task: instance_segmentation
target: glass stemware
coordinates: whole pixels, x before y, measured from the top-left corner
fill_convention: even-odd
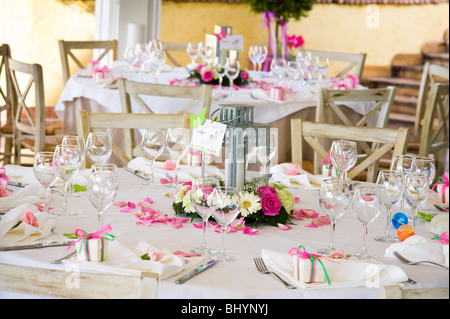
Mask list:
[[[151,53],[150,58],[151,69],[154,75],[155,82],[158,83],[158,79],[161,71],[164,67],[166,62],[166,53],[163,51],[158,51],[156,50]]]
[[[224,63],[221,63],[219,58],[216,58],[215,61],[214,68],[219,78],[219,94],[223,93],[222,92],[222,87],[223,77],[224,77],[226,72],[225,65]]]
[[[142,72],[144,72],[147,65],[148,65],[149,61],[149,52],[146,43],[136,43],[135,47],[134,48],[134,52],[136,57],[139,62],[141,69]]]
[[[339,174],[339,179],[344,181],[347,176],[347,171],[353,167],[356,163],[357,159],[357,146],[355,142],[351,141],[339,140],[334,140],[332,144],[330,151],[330,159],[333,166]]]
[[[199,44],[189,42],[186,51],[187,49],[187,53],[191,59],[192,65],[191,63],[191,67],[193,70],[196,66],[196,60],[199,56],[200,55]]]
[[[130,65],[130,71],[133,71],[134,68],[138,60],[138,59],[135,53],[135,49],[130,47],[127,47],[124,52],[124,58],[126,62]]]
[[[290,61],[287,63],[286,70],[287,74],[290,81],[290,85],[293,90],[294,87],[294,81],[297,80],[300,75],[300,71],[299,64],[295,61]]]
[[[328,70],[329,65],[329,61],[328,58],[326,58],[314,57],[314,59],[315,69],[318,74],[319,78],[319,80],[323,80],[323,79],[325,75]]]
[[[377,241],[382,242],[393,243],[398,241],[398,239],[393,237],[390,233],[389,228],[391,226],[392,212],[392,208],[396,203],[402,199],[403,193],[403,174],[397,171],[383,170],[379,172],[379,174],[376,183],[380,200],[385,207],[387,212],[387,220],[386,229],[384,235],[378,236],[374,238]]]
[[[166,144],[168,148],[170,155],[171,159],[176,163],[175,172],[175,176],[173,180],[172,186],[176,188],[180,186],[178,179],[179,165],[180,160],[186,155],[189,149],[190,141],[190,136],[189,129],[185,128],[169,128],[167,132],[166,139]]]
[[[279,86],[279,82],[284,76],[286,69],[286,60],[285,60],[281,58],[274,58],[271,62],[271,71],[272,75],[276,78],[276,86]]]
[[[257,58],[256,61],[258,65],[259,71],[262,71],[262,65],[265,61],[266,60],[268,55],[268,51],[267,46],[258,46],[256,47],[257,55],[256,53]]]
[[[93,164],[100,164],[104,163],[108,160],[112,153],[112,145],[111,134],[104,132],[91,132],[88,136],[86,143],[86,149],[87,155]]]
[[[225,235],[227,226],[231,224],[235,219],[239,213],[240,209],[240,202],[239,189],[232,187],[224,187],[222,186],[217,188],[216,205],[214,210],[213,215],[216,221],[220,224],[222,231],[221,248],[217,255],[212,258],[217,259],[220,261],[227,262],[233,261],[236,259],[232,256],[227,256],[225,249],[224,240],[224,235]]]
[[[104,213],[113,203],[115,199],[119,185],[116,167],[112,163],[107,165],[94,165],[97,167],[91,171],[91,174],[89,179],[87,196],[92,205],[98,210],[98,224],[99,228],[104,227]]]
[[[190,252],[205,255],[210,255],[211,251],[207,249],[206,236],[207,223],[213,212],[217,204],[216,197],[217,193],[217,189],[220,185],[219,181],[213,177],[207,177],[203,178],[198,178],[194,179],[190,193],[190,199],[193,206],[198,214],[199,214],[203,221],[203,229],[202,242],[200,247],[191,250]]]
[[[257,63],[257,47],[255,46],[250,46],[248,54],[250,60],[251,60],[253,67],[253,71],[256,71]]]
[[[82,160],[82,166],[84,161],[86,153],[86,146],[83,137],[79,136],[64,136],[62,141],[62,145],[73,145],[79,148],[81,154]],[[69,192],[70,196],[80,196],[80,194],[76,192],[75,191],[74,185],[72,182],[69,187]]]
[[[322,210],[329,218],[331,222],[331,229],[330,242],[327,248],[320,249],[317,251],[321,254],[327,255],[336,250],[334,242],[334,238],[335,232],[336,222],[344,213],[350,203],[350,199],[348,189],[344,183],[340,180],[334,179],[327,179],[322,182],[321,187],[319,193],[319,204]]]
[[[50,152],[40,152],[35,155],[33,168],[34,174],[39,183],[45,188],[46,192],[44,208],[44,212],[49,213],[49,201],[51,193],[50,187],[55,183],[58,178],[59,174],[57,170],[53,165],[54,153]]]
[[[152,164],[151,167],[151,179],[143,183],[143,185],[149,185],[153,186],[157,184],[155,181],[154,172],[154,168],[156,159],[163,153],[165,146],[165,133],[163,129],[155,130],[147,129],[144,133],[142,141],[142,144],[144,152],[149,158]]]
[[[81,167],[82,162],[82,158],[81,153],[78,147],[73,145],[58,145],[55,150],[54,157],[54,164],[56,167],[60,177],[64,183],[63,189],[64,195],[64,200],[62,208],[59,210],[54,210],[52,214],[60,216],[76,215],[79,212],[72,210],[68,210],[68,195],[69,187],[70,183],[73,178],[79,171]]]
[[[240,61],[227,59],[225,66],[225,74],[228,78],[230,82],[230,96],[234,96],[234,92],[233,81],[239,76],[240,70],[240,66],[239,62]]]
[[[409,216],[409,218],[413,223],[414,228],[416,223],[416,218],[420,209],[421,209],[422,205],[427,199],[430,191],[428,175],[424,172],[412,172],[407,174],[406,174],[404,182],[405,184],[405,189],[404,196],[406,201],[412,210],[412,216]]]
[[[432,185],[436,176],[436,171],[434,159],[430,157],[415,157],[415,158],[412,165],[412,171],[417,172],[423,172],[427,174],[428,176],[430,185]]]
[[[366,240],[368,232],[368,225],[372,222],[379,216],[381,208],[379,197],[377,195],[377,190],[376,186],[357,186],[354,193],[353,202],[353,210],[354,214],[357,218],[363,225],[363,246],[361,252],[353,255],[365,260],[377,257],[369,254],[367,248],[366,244]]]
[[[402,155],[398,156],[394,156],[391,166],[391,170],[398,171],[404,174],[411,172],[413,168],[413,165],[415,158],[414,156],[405,155]]]

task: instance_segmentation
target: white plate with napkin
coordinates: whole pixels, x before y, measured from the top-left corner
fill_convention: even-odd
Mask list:
[[[271,167],[270,171],[273,175],[272,176],[273,179],[289,187],[294,187],[310,189],[319,189],[324,178],[323,176],[319,176],[311,174],[300,168],[298,175],[289,175],[285,173],[296,164],[289,163],[284,163]]]

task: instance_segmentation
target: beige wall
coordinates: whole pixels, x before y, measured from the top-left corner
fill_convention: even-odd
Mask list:
[[[366,6],[328,5],[315,5],[309,16],[298,22],[293,21],[289,23],[288,34],[302,35],[305,40],[305,48],[352,52],[367,52],[367,65],[389,65],[393,56],[398,53],[419,53],[423,42],[442,39],[443,33],[449,26],[448,3],[436,5],[404,6],[381,5],[376,7],[379,11],[379,28],[369,28],[366,22],[371,17]],[[43,0],[0,0],[0,42],[10,44],[14,58],[29,63],[40,63],[44,68],[44,76],[47,104],[55,104],[62,89],[61,70],[57,39],[76,40],[92,39],[95,27],[94,6],[95,1]],[[241,63],[247,67],[247,50],[250,45],[267,43],[267,31],[262,29],[262,15],[253,13],[246,4],[188,3],[163,2],[161,17],[161,40],[178,42],[203,41],[205,33],[212,33],[215,24],[233,26],[236,33],[244,35],[245,50],[241,55]],[[180,53],[179,57],[186,64],[190,61],[185,53]]]

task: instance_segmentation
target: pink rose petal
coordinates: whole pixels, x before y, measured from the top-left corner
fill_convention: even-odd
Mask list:
[[[255,235],[257,234],[259,230],[253,229],[249,227],[245,227],[243,230],[243,233],[247,235]]]
[[[292,227],[290,227],[290,226],[278,223],[278,225],[277,223],[279,229],[285,231],[292,229]]]

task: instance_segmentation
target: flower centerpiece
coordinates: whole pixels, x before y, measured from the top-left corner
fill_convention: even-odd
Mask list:
[[[294,209],[295,199],[293,195],[282,185],[272,183],[268,186],[261,186],[261,179],[255,178],[250,181],[246,181],[243,188],[240,192],[241,207],[238,217],[243,217],[246,224],[251,224],[255,226],[259,224],[265,224],[273,226],[285,225],[290,223],[291,215]],[[198,216],[197,212],[191,203],[190,194],[192,183],[187,181],[179,188],[174,197],[174,201],[172,207],[177,215],[189,215],[193,219]]]
[[[219,84],[219,78],[212,65],[202,64],[196,68],[189,71],[190,75],[188,79],[195,82],[199,84],[209,84],[214,85]],[[233,84],[238,86],[242,86],[246,85],[251,82],[251,78],[249,73],[246,69],[241,69],[238,78],[234,79]],[[230,83],[228,78],[224,75],[222,85],[225,86],[229,86]]]

